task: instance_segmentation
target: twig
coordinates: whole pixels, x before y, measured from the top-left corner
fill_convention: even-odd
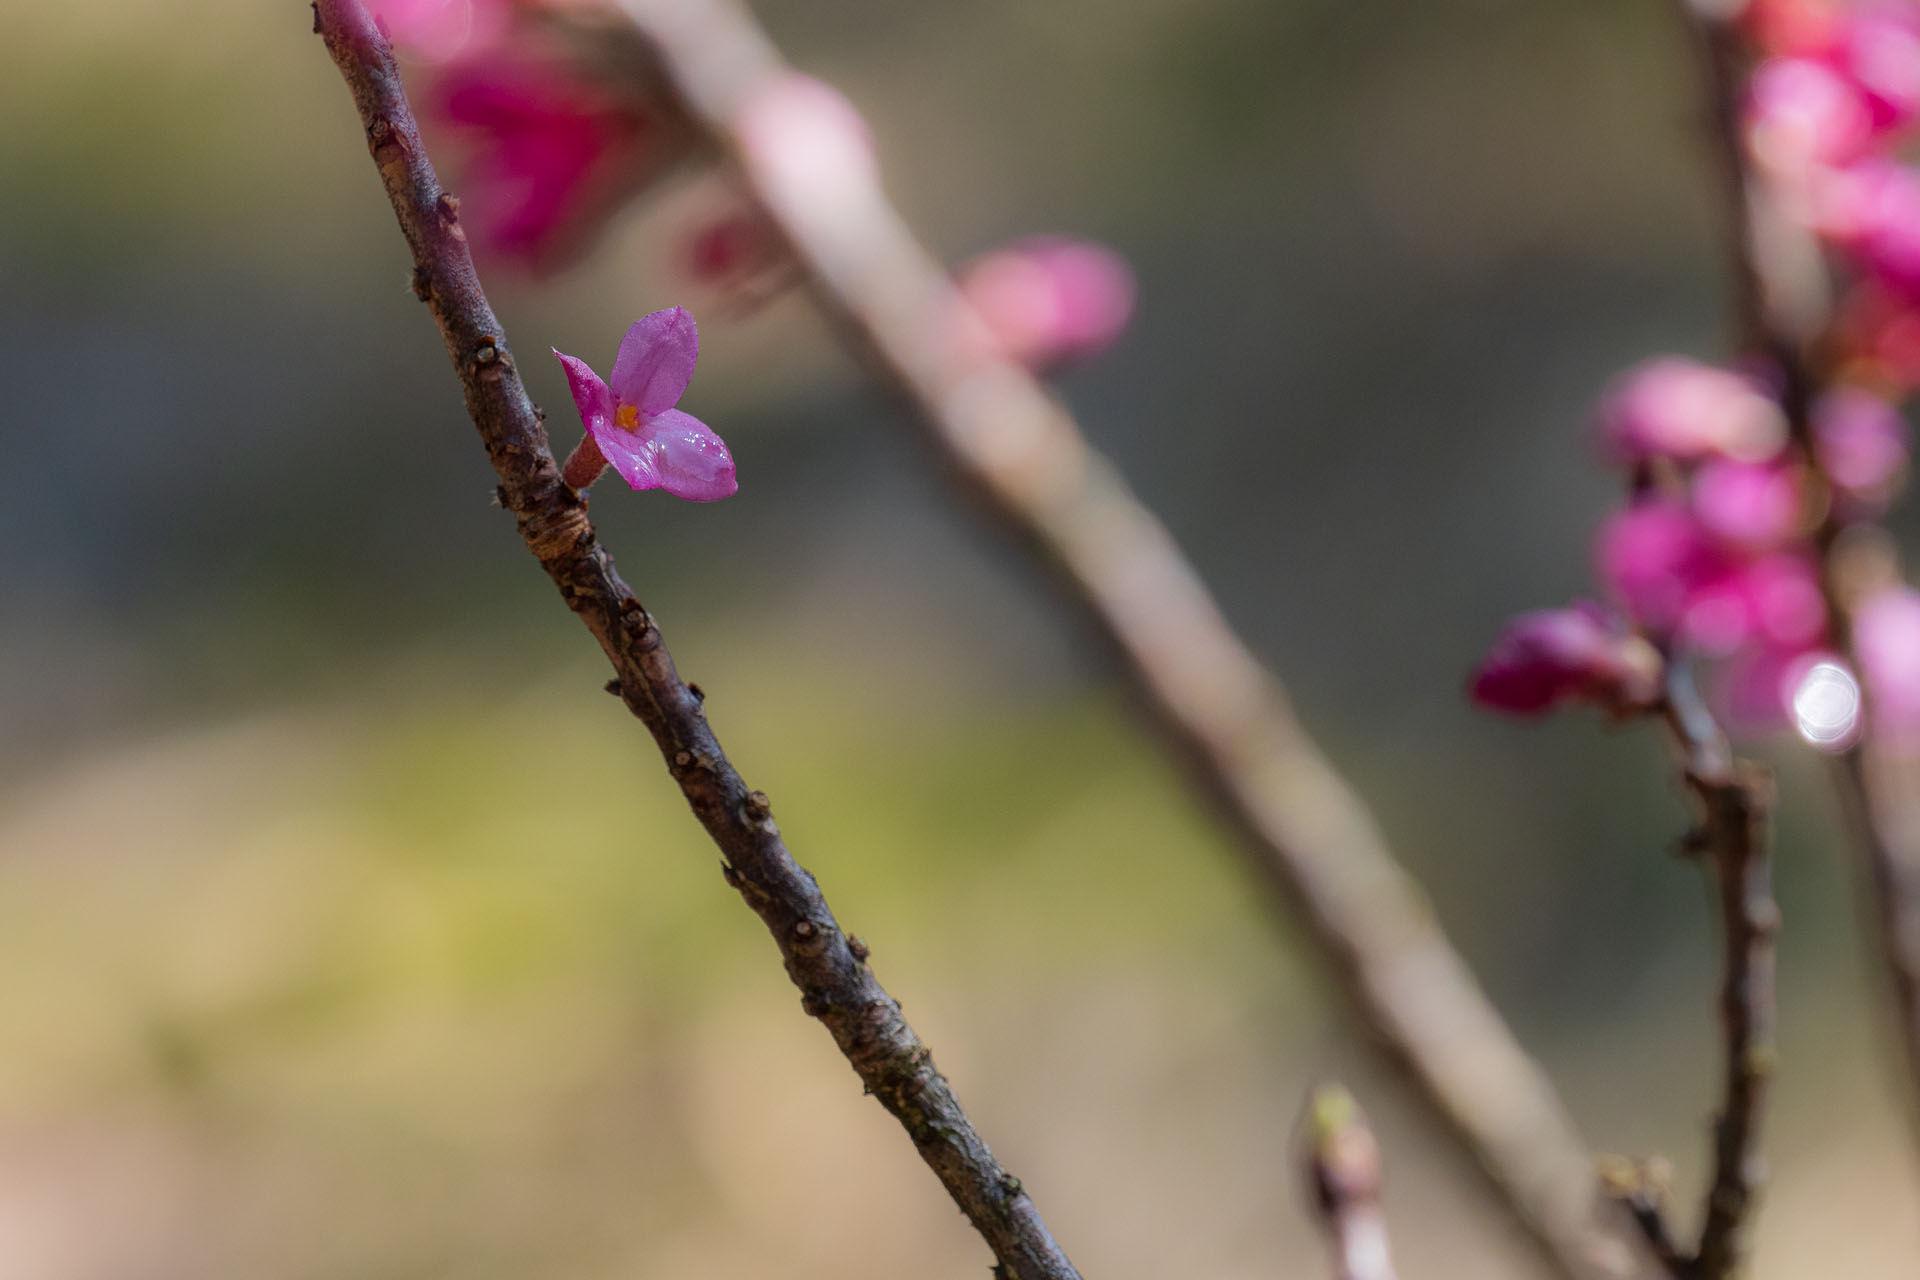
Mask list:
[[[1603,1156],[1599,1165],[1600,1176],[1607,1193],[1625,1206],[1645,1237],[1654,1257],[1670,1276],[1685,1276],[1690,1259],[1677,1242],[1668,1213],[1668,1197],[1671,1187],[1671,1168],[1665,1161],[1656,1157],[1635,1162],[1618,1156]]]
[[[724,856],[723,873],[771,931],[807,1012],[824,1023],[868,1090],[896,1118],[1008,1274],[1018,1280],[1078,1280],[1077,1273],[1048,1231],[1031,1199],[988,1150],[925,1048],[866,964],[866,947],[843,933],[813,879],[787,852],[763,794],[750,790],[725,757],[703,714],[701,699],[682,682],[655,623],[618,575],[597,539],[579,495],[563,483],[508,346],[478,283],[454,201],[441,188],[421,142],[388,44],[359,0],[317,0],[315,24],[353,93],[375,162],[414,257],[416,290],[432,309],[485,446],[500,478],[499,499],[514,515],[525,542],[612,661],[620,697],[649,730],[690,806]]]
[[[1759,1151],[1761,1124],[1774,1063],[1775,943],[1781,915],[1772,897],[1768,835],[1773,799],[1772,775],[1761,766],[1734,759],[1725,738],[1700,701],[1684,662],[1669,665],[1665,711],[1668,726],[1684,760],[1684,780],[1699,805],[1698,824],[1686,847],[1708,863],[1716,886],[1723,954],[1719,1003],[1724,1055],[1723,1097],[1714,1125],[1714,1165],[1698,1247],[1677,1274],[1689,1280],[1721,1280],[1739,1270],[1746,1253],[1747,1227],[1766,1172]],[[1665,1234],[1650,1236],[1657,1249]]]
[[[1703,73],[1709,136],[1722,181],[1736,313],[1746,349],[1769,356],[1781,373],[1782,401],[1798,451],[1815,483],[1832,491],[1812,443],[1812,403],[1828,377],[1812,345],[1833,319],[1828,285],[1818,245],[1811,234],[1788,219],[1749,164],[1740,121],[1742,54],[1739,37],[1725,16],[1701,0],[1677,0],[1697,48]],[[1920,790],[1913,785],[1912,762],[1878,746],[1868,733],[1838,755],[1832,776],[1867,865],[1869,893],[1907,1067],[1907,1091],[1914,1119],[1920,1127]],[[1828,608],[1831,641],[1858,674],[1862,669],[1851,638],[1840,523],[1830,502],[1815,536],[1820,583]],[[1863,678],[1863,721],[1871,710],[1871,692]]]
[[[733,0],[620,0],[655,46],[690,113],[735,161],[749,190],[790,244],[817,298],[856,351],[903,396],[937,456],[973,493],[987,516],[1029,548],[1116,655],[1142,696],[1149,720],[1237,834],[1256,877],[1304,921],[1349,1002],[1484,1168],[1505,1202],[1567,1276],[1626,1274],[1637,1265],[1638,1238],[1595,1221],[1596,1184],[1587,1150],[1544,1074],[1518,1043],[1443,934],[1426,899],[1390,854],[1370,816],[1297,725],[1281,689],[1235,635],[1166,530],[1086,441],[1066,411],[1024,372],[965,336],[967,318],[944,273],[919,244],[874,182],[812,172],[756,145],[756,130],[778,114],[794,75],[748,12]]]
[[[1381,1197],[1382,1155],[1363,1113],[1350,1093],[1337,1085],[1317,1089],[1308,1104],[1307,1162],[1314,1195],[1314,1205],[1334,1251],[1335,1280],[1396,1280]]]

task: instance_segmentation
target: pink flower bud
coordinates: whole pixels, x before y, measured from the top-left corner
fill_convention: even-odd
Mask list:
[[[1657,698],[1661,658],[1648,642],[1630,633],[1593,603],[1581,601],[1568,608],[1525,613],[1509,622],[1470,679],[1470,697],[1485,707],[1520,715],[1537,714],[1562,703],[1584,701],[1622,713],[1652,704]]]
[[[1812,423],[1817,461],[1822,471],[1838,490],[1874,510],[1884,507],[1896,487],[1907,463],[1910,437],[1906,421],[1894,407],[1882,398],[1860,388],[1842,387],[1826,393],[1815,406]]]
[[[1662,499],[1635,505],[1610,516],[1599,529],[1596,550],[1598,576],[1634,620],[1655,633],[1671,633],[1682,618],[1692,596],[1728,572],[1727,560],[1711,543],[1688,508]]]
[[[1632,463],[1656,457],[1690,460],[1716,453],[1739,460],[1760,461],[1775,455],[1786,441],[1786,421],[1777,404],[1750,380],[1732,372],[1676,356],[1650,360],[1624,373],[1609,390],[1599,408],[1599,429],[1604,446],[1619,460]]]
[[[1752,463],[1720,459],[1705,462],[1692,477],[1691,496],[1694,515],[1707,534],[1731,549],[1749,552],[1765,551],[1780,546],[1795,533],[1800,521],[1801,495],[1795,472],[1776,463]]]
[[[1920,173],[1904,166],[1869,160],[1851,168],[1832,182],[1821,211],[1821,230],[1855,258],[1863,270],[1890,290],[1910,298],[1920,294]]]
[[[1757,67],[1749,82],[1745,109],[1747,145],[1759,165],[1787,184],[1805,183],[1817,170],[1850,162],[1864,151],[1873,133],[1873,112],[1866,94],[1850,79],[1828,63],[1808,58],[1773,58]]]
[[[1920,115],[1920,8],[1904,0],[1878,0],[1857,6],[1841,24],[1836,61],[1858,87],[1868,105],[1875,128],[1884,131],[1902,127]]]
[[[590,78],[574,59],[506,47],[460,58],[441,71],[426,105],[433,117],[472,142],[464,173],[466,199],[463,214],[475,239],[489,250],[540,270],[559,264],[597,230],[628,195],[677,160],[685,142],[664,114],[640,94]]]
[[[1812,561],[1802,554],[1782,552],[1741,564],[1725,565],[1720,573],[1697,581],[1686,593],[1677,635],[1688,648],[1708,656],[1723,657],[1754,644],[1798,651],[1824,640],[1826,619],[1824,603]]]
[[[1124,260],[1108,249],[1089,242],[1057,237],[1034,237],[978,257],[958,272],[959,291],[1008,357],[1030,367],[1044,369],[1091,358],[1108,348],[1123,332],[1131,316],[1135,297],[1134,279]]]

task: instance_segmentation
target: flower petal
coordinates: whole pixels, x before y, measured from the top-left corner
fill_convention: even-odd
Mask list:
[[[716,501],[737,492],[735,464],[726,445],[711,429],[693,416],[673,408],[644,419],[641,434],[648,438],[659,486],[673,495],[691,501]]]
[[[553,353],[562,365],[569,383],[569,388],[584,426],[597,436],[613,427],[614,415],[613,397],[608,386],[584,360],[558,352],[556,348]]]
[[[632,325],[620,344],[609,382],[620,403],[636,405],[647,418],[674,407],[690,382],[698,352],[697,328],[690,313],[678,306],[646,315]]]

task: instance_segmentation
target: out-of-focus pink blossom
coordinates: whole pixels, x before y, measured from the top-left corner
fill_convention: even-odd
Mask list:
[[[1571,607],[1523,614],[1509,622],[1470,679],[1469,693],[1474,700],[1493,709],[1521,715],[1537,714],[1562,703],[1585,701],[1619,712],[1649,705],[1657,699],[1661,659],[1653,647],[1589,601],[1578,601]]]
[[[567,375],[571,392],[589,437],[566,467],[567,482],[582,489],[608,464],[635,490],[660,488],[677,497],[702,502],[722,499],[738,491],[734,463],[726,446],[704,423],[675,407],[691,379],[698,352],[698,337],[694,319],[684,308],[676,307],[646,315],[629,328],[621,342],[609,378],[603,382],[583,360],[554,351]]]
[[[1746,377],[1684,358],[1664,357],[1645,362],[1622,375],[1609,390],[1599,409],[1599,428],[1603,443],[1615,457],[1631,463],[1659,456],[1687,460],[1717,453],[1737,460],[1758,461],[1774,456],[1786,441],[1786,421],[1778,405]]]
[[[1789,184],[1806,184],[1820,169],[1846,164],[1859,156],[1872,138],[1874,117],[1867,95],[1848,77],[1824,61],[1808,58],[1773,58],[1758,66],[1749,81],[1746,106],[1746,137],[1751,154],[1768,172]]]
[[[957,276],[959,291],[1007,357],[1033,368],[1046,369],[1091,358],[1107,349],[1126,330],[1135,302],[1134,278],[1125,261],[1108,248],[1085,241],[1061,237],[1033,237],[973,259]]]
[[[1855,6],[1842,21],[1835,61],[1859,87],[1871,111],[1875,127],[1884,131],[1904,126],[1920,114],[1920,7],[1907,0],[1875,0]]]
[[[434,118],[471,138],[474,145],[466,167],[466,219],[484,247],[540,270],[554,265],[632,190],[672,157],[659,116],[580,78],[569,63],[502,50],[458,60],[443,70],[428,101]]]
[[[690,283],[710,292],[735,316],[743,315],[763,305],[798,277],[798,264],[781,233],[759,209],[741,201],[716,212],[709,212],[684,232],[679,242],[678,265]]]
[[[1777,463],[1750,463],[1717,458],[1704,463],[1694,474],[1691,490],[1693,511],[1702,528],[1714,539],[1744,552],[1760,552],[1780,546],[1797,531],[1801,508],[1801,493],[1795,472]]]
[[[1681,619],[1693,593],[1722,577],[1729,569],[1725,556],[1709,541],[1688,508],[1667,500],[1645,501],[1614,513],[1602,524],[1595,543],[1598,577],[1637,623],[1660,635],[1670,633]]]
[[[1749,40],[1764,53],[1794,56],[1817,56],[1831,52],[1839,39],[1839,18],[1834,0],[1747,0],[1740,14],[1740,22]]]
[[[393,43],[428,61],[442,61],[493,43],[506,30],[513,0],[372,0],[370,7]]]
[[[1905,469],[1909,450],[1909,431],[1904,417],[1884,399],[1861,388],[1842,387],[1826,393],[1815,406],[1812,425],[1817,462],[1828,479],[1847,496],[1875,507],[1885,504]]]
[[[1854,166],[1834,180],[1821,210],[1821,231],[1856,258],[1862,268],[1884,286],[1907,297],[1920,296],[1920,173],[1905,166],[1870,160]]]
[[[1853,642],[1865,676],[1875,733],[1909,747],[1920,742],[1920,594],[1905,586],[1886,589],[1867,598],[1853,610]]]
[[[1744,563],[1723,565],[1720,574],[1696,582],[1687,593],[1677,634],[1690,649],[1712,657],[1724,657],[1745,647],[1758,646],[1799,652],[1823,640],[1825,633],[1825,608],[1813,564],[1804,554],[1781,552]]]

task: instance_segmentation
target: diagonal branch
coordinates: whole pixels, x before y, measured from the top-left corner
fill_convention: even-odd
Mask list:
[[[1829,287],[1819,247],[1812,234],[1786,217],[1749,162],[1739,123],[1744,54],[1725,7],[1706,0],[1677,0],[1698,54],[1704,86],[1707,132],[1721,178],[1736,318],[1746,349],[1768,356],[1782,373],[1782,402],[1804,465],[1824,490],[1832,491],[1812,442],[1812,403],[1830,375],[1817,356],[1815,343],[1832,319]],[[1920,1123],[1920,943],[1920,795],[1911,761],[1863,736],[1837,758],[1832,776],[1865,861],[1871,902],[1907,1068],[1909,1100]],[[1832,642],[1856,673],[1863,671],[1853,644],[1844,582],[1849,554],[1834,507],[1831,502],[1815,536],[1821,586],[1828,605]]]
[[[727,759],[704,717],[700,697],[681,680],[656,624],[618,575],[597,539],[580,496],[563,483],[506,341],[479,285],[453,199],[442,190],[422,144],[387,42],[359,0],[317,0],[315,24],[353,94],[375,162],[414,257],[416,289],[437,320],[474,420],[500,479],[499,500],[514,516],[528,547],[603,648],[617,675],[612,687],[647,727],[689,804],[724,856],[723,873],[771,931],[807,1012],[824,1023],[866,1087],[908,1132],[919,1152],[998,1259],[1002,1273],[1018,1280],[1078,1280],[1078,1274],[1049,1233],[1031,1199],[988,1150],[925,1048],[868,966],[866,947],[843,933],[813,879],[787,852],[763,794],[750,790]]]
[[[691,115],[736,162],[750,191],[791,246],[818,300],[854,349],[904,398],[935,454],[974,495],[986,515],[1026,546],[1111,649],[1143,698],[1148,719],[1235,833],[1258,881],[1305,923],[1350,1004],[1481,1165],[1506,1203],[1566,1276],[1621,1274],[1634,1266],[1639,1240],[1595,1222],[1596,1185],[1588,1152],[1541,1069],[1523,1050],[1442,932],[1425,897],[1392,857],[1371,817],[1302,731],[1281,689],[1233,632],[1168,533],[1087,442],[1074,422],[1026,373],[966,338],[967,320],[946,277],[888,203],[875,178],[815,170],[763,145],[764,129],[783,114],[797,78],[737,0],[620,0],[653,44]]]

